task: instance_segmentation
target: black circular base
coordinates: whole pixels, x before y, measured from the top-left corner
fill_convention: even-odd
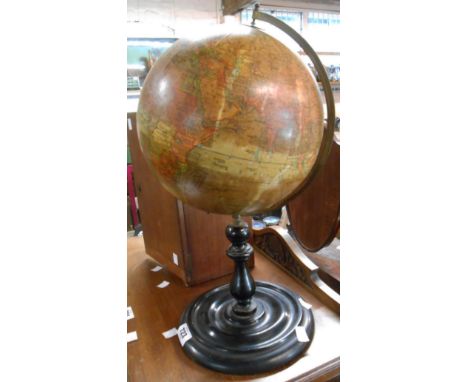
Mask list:
[[[314,332],[314,321],[312,311],[303,307],[299,301],[299,296],[293,292],[280,286],[264,282],[256,282],[256,291],[252,301],[256,305],[253,313],[249,315],[235,313],[232,309],[236,302],[230,293],[230,285],[224,285],[211,290],[198,298],[187,307],[181,318],[180,325],[186,323],[193,337],[184,344],[183,348],[187,355],[197,362],[211,369],[230,374],[251,374],[269,371],[285,365],[299,357],[309,346],[312,340]],[[299,342],[296,332],[298,326],[304,327],[310,342]]]

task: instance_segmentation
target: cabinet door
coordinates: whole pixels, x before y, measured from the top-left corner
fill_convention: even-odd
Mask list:
[[[127,137],[132,159],[136,192],[137,195],[146,252],[159,262],[167,266],[170,271],[174,273],[186,282],[180,224],[177,203],[177,199],[164,189],[150,169],[144,158],[139,145],[136,126],[136,113],[128,113],[127,116],[131,122],[127,124]],[[178,266],[173,261],[173,254],[178,255]]]

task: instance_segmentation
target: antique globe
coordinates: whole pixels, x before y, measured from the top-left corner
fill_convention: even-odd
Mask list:
[[[306,179],[316,161],[323,135],[323,111],[317,83],[299,57],[276,39],[253,27],[240,26],[236,27],[220,27],[207,36],[177,41],[154,65],[145,81],[140,98],[138,113],[138,133],[143,153],[165,188],[182,201],[208,212],[236,215],[250,215],[271,210],[283,204]]]
[[[179,338],[185,353],[195,361],[211,369],[231,374],[249,374],[268,371],[284,366],[298,358],[310,345],[314,332],[313,314],[307,305],[302,304],[299,296],[285,287],[266,282],[254,281],[247,265],[254,248],[248,243],[249,227],[240,217],[269,211],[281,206],[305,184],[322,156],[325,135],[322,103],[318,86],[312,74],[297,55],[276,39],[254,27],[243,26],[215,27],[207,34],[179,40],[162,55],[148,74],[141,92],[137,117],[138,134],[142,151],[151,168],[164,187],[176,197],[186,203],[210,213],[229,214],[236,218],[226,229],[226,235],[232,243],[226,253],[235,263],[232,281],[206,292],[188,305],[181,317],[178,329]],[[331,91],[327,82],[327,108]],[[263,14],[266,20],[273,17]]]

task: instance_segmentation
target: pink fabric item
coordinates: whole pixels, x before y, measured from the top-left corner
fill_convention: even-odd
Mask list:
[[[130,204],[133,223],[133,227],[135,228],[135,226],[140,223],[139,222],[136,203],[135,198],[136,197],[133,179],[133,167],[131,164],[127,164],[127,189],[130,200]]]

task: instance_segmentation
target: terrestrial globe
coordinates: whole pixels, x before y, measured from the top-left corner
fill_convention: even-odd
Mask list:
[[[226,229],[226,235],[231,243],[226,255],[234,261],[235,267],[231,283],[208,291],[188,305],[181,317],[178,332],[184,352],[195,361],[214,370],[230,374],[250,374],[268,371],[287,365],[305,352],[313,338],[315,325],[312,311],[302,303],[299,296],[285,287],[261,281],[255,284],[247,264],[254,251],[248,240],[250,234],[248,226],[239,216],[265,212],[281,206],[307,182],[323,159],[324,125],[322,104],[318,86],[310,72],[298,56],[280,42],[254,27],[241,26],[215,27],[207,34],[178,41],[162,55],[148,74],[141,92],[137,120],[139,139],[143,154],[164,187],[181,201],[208,212],[233,215],[235,219]],[[325,88],[328,108],[331,91],[327,82]],[[299,338],[299,332],[308,339]],[[263,15],[255,10],[257,17]],[[327,138],[331,130],[327,128]]]
[[[208,212],[235,215],[249,215],[265,212],[281,206],[306,180],[318,156],[323,134],[323,108],[316,81],[299,57],[283,44],[255,27],[241,26],[219,26],[209,34],[176,41],[155,64],[146,79],[141,93],[137,118],[139,140],[143,154],[165,188],[176,197],[186,203]]]

